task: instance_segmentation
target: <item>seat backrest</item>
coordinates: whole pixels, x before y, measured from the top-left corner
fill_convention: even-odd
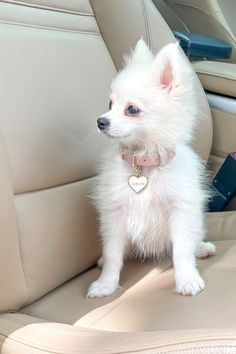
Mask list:
[[[236,4],[235,0],[179,0],[153,0],[155,5],[170,27],[172,29],[187,31],[208,36],[210,36],[224,40],[232,46],[232,54],[230,58],[223,61],[236,62],[236,27],[235,18]]]
[[[93,210],[87,201],[95,171],[95,166],[104,142],[96,132],[96,117],[107,108],[110,82],[115,75],[116,70],[101,36],[95,19],[89,1],[43,1],[33,1],[0,3],[0,45],[1,49],[0,66],[0,124],[3,135],[0,142],[5,147],[6,155],[2,149],[1,173],[5,173],[0,186],[1,193],[0,234],[1,239],[0,256],[0,309],[14,309],[37,298],[91,266],[98,257],[98,248]]]
[[[127,52],[141,36],[145,37],[150,46],[156,51],[162,46],[173,39],[172,34],[150,0],[145,1],[125,0],[91,1],[92,8],[88,0],[30,0],[16,1],[0,2],[0,126],[1,130],[0,143],[0,283],[0,311],[15,310],[31,302],[90,267],[94,264],[99,254],[99,247],[96,216],[88,197],[94,182],[95,168],[103,150],[109,143],[98,134],[96,128],[96,118],[107,109],[110,83],[116,72],[114,63],[119,67],[122,60],[123,52]],[[202,109],[202,115],[199,119],[199,132],[196,146],[203,158],[208,159],[211,143],[211,123],[208,106],[202,90],[199,85],[199,98]]]

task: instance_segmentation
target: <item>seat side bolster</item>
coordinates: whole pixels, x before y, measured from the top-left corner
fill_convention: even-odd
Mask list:
[[[27,296],[27,291],[23,269],[21,259],[16,222],[16,218],[13,195],[12,180],[6,148],[4,139],[0,130],[0,182],[1,180],[0,189],[0,246],[0,289],[1,294],[0,311],[9,311],[16,310],[25,304]]]
[[[24,353],[67,353],[65,354],[80,353],[153,353],[153,349],[157,353],[161,353],[165,349],[174,352],[182,353],[193,348],[196,353],[205,353],[207,348],[208,353],[220,353],[221,346],[227,347],[236,348],[236,329],[211,329],[195,330],[177,331],[149,332],[137,333],[120,333],[102,332],[94,330],[79,328],[79,327],[55,323],[34,323],[36,319],[32,318],[32,324],[26,323],[30,321],[28,318],[25,325],[18,319],[18,323],[13,321],[11,334],[9,334],[10,322],[9,315],[8,318],[0,317],[1,328],[7,328],[7,332],[0,335],[2,354],[7,354],[14,351],[19,354]]]

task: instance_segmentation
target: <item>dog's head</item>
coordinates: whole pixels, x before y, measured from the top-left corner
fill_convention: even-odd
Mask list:
[[[192,132],[197,113],[196,94],[195,86],[196,80],[190,64],[182,52],[177,43],[168,44],[154,58],[151,52],[143,40],[139,40],[131,57],[127,59],[125,68],[119,73],[112,83],[111,88],[109,111],[102,115],[97,121],[99,129],[109,137],[115,138],[123,144],[128,146],[145,147],[153,145],[167,148],[179,142],[186,142],[192,139]]]

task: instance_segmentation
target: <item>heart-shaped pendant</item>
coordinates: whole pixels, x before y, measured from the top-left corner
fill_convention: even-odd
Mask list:
[[[148,183],[148,178],[142,175],[139,176],[131,175],[128,180],[129,185],[132,189],[133,190],[137,193],[141,192],[147,185]]]

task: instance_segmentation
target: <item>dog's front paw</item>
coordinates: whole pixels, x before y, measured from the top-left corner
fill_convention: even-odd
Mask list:
[[[181,294],[184,295],[190,295],[195,296],[205,288],[205,284],[204,281],[198,273],[193,276],[183,276],[177,279],[176,282],[176,291]]]
[[[96,280],[98,281],[94,281],[90,286],[88,290],[87,297],[91,298],[95,298],[95,297],[99,298],[104,297],[110,295],[115,292],[118,287],[118,284],[101,282],[102,281]]]
[[[214,256],[216,253],[216,247],[213,243],[209,242],[200,242],[200,243],[197,248],[196,253],[196,257],[202,259],[209,258],[207,257]]]

